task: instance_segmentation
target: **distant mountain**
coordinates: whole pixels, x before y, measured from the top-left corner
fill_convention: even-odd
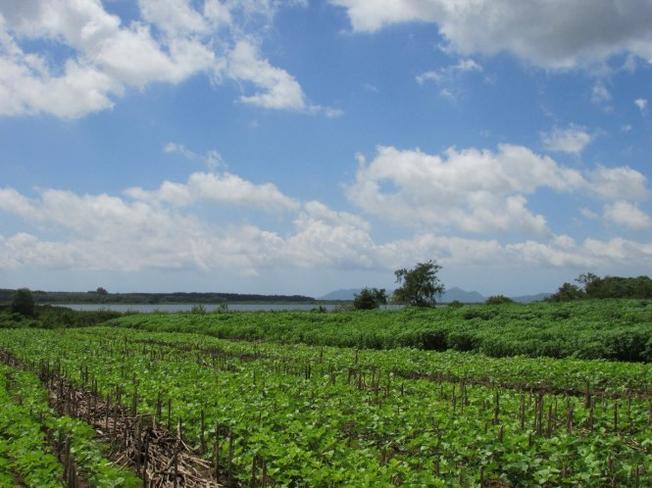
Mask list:
[[[477,291],[466,291],[462,289],[457,287],[450,288],[452,289],[447,289],[443,295],[438,299],[438,302],[445,303],[449,303],[453,301],[458,301],[464,303],[482,303],[487,299]]]
[[[515,301],[521,303],[528,303],[542,301],[552,295],[552,293],[539,293],[539,294],[510,297]]]
[[[436,300],[440,303],[449,303],[453,301],[458,301],[464,303],[483,303],[488,298],[476,291],[467,291],[458,287],[454,287],[446,290],[444,294]],[[319,298],[319,300],[336,300],[349,301],[353,300],[355,295],[361,291],[360,287],[353,289],[342,289],[333,291]],[[529,303],[543,300],[551,295],[551,293],[539,293],[539,294],[510,297],[515,301],[521,303]],[[390,290],[387,294],[391,294]]]
[[[319,298],[319,300],[341,300],[346,301],[353,300],[355,295],[361,291],[360,287],[355,289],[341,289],[333,291]]]

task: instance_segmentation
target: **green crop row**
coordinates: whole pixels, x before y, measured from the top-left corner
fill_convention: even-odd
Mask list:
[[[625,486],[640,487],[652,485],[652,433],[648,400],[636,397],[615,400],[601,395],[585,397],[521,392],[503,388],[404,378],[380,366],[374,368],[368,356],[348,350],[349,358],[343,361],[336,349],[232,344],[215,340],[193,345],[198,336],[148,334],[102,328],[58,331],[0,331],[0,346],[35,367],[46,362],[80,385],[91,378],[104,396],[118,394],[127,407],[133,403],[139,412],[155,413],[162,403],[161,423],[181,424],[184,438],[199,448],[204,440],[208,457],[217,443],[221,470],[243,483],[260,482],[265,469],[267,485],[290,486],[476,486],[481,482],[505,486]],[[399,356],[391,358],[401,368]]]
[[[15,370],[4,365],[0,365],[0,402],[3,413],[0,423],[0,439],[9,455],[8,466],[14,469],[26,485],[36,487],[63,487],[63,468],[56,457],[52,454],[52,443],[67,439],[79,475],[94,486],[103,487],[136,487],[142,483],[134,474],[122,468],[117,467],[105,458],[101,446],[95,439],[95,432],[90,426],[79,420],[64,416],[57,416],[50,408],[47,401],[47,393],[33,373]]]
[[[304,363],[326,358],[328,363],[340,371],[352,367],[361,367],[367,370],[375,369],[407,378],[429,378],[488,385],[522,390],[537,389],[583,393],[587,388],[626,395],[628,391],[652,396],[652,365],[592,360],[515,357],[511,358],[492,358],[480,354],[451,351],[441,352],[402,348],[387,350],[362,350],[335,347],[296,345],[289,347],[280,344],[224,340],[197,334],[146,331],[127,329],[88,328],[78,330],[77,334],[106,337],[148,344],[163,344],[171,347],[212,350],[235,356],[263,357],[273,360],[287,360],[295,364]]]
[[[472,305],[431,309],[408,309],[397,311],[368,311],[323,313],[303,312],[264,312],[191,314],[187,313],[167,314],[138,314],[122,317],[109,322],[113,325],[150,331],[192,332],[227,339],[378,349],[409,347],[428,350],[449,350],[479,352],[492,357],[522,356],[559,358],[566,357],[642,362],[652,361],[652,301],[628,300],[601,300],[570,303],[538,303],[532,304]]]

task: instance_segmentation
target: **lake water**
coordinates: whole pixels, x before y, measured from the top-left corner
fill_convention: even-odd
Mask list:
[[[89,311],[106,310],[120,312],[190,312],[194,306],[199,304],[185,303],[173,304],[63,304],[57,305],[81,311]],[[310,311],[320,305],[305,303],[251,303],[241,304],[235,303],[233,304],[227,304],[229,311]],[[219,309],[219,305],[213,304],[202,304],[206,311],[213,311]],[[321,305],[328,310],[335,310],[339,305],[331,304]]]
[[[190,312],[194,306],[199,304],[185,303],[177,304],[57,304],[55,305],[82,311],[89,311],[106,310],[120,312],[139,312],[143,313],[154,312]],[[232,304],[227,304],[229,311],[240,311],[244,312],[265,311],[309,311],[321,306],[319,304],[299,303],[236,303]],[[219,309],[220,306],[215,304],[203,304],[205,310],[209,312]],[[325,308],[329,311],[337,309],[340,305],[336,304],[320,304]],[[403,306],[397,305],[383,305],[381,309],[399,309]]]

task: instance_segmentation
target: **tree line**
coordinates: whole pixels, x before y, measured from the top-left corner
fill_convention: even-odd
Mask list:
[[[561,285],[557,292],[548,298],[547,301],[557,302],[588,299],[623,298],[652,299],[652,279],[647,276],[629,277],[607,276],[601,277],[595,274],[589,272],[581,274],[573,283],[566,282]]]

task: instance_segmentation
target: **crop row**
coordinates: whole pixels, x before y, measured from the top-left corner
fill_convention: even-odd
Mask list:
[[[115,466],[103,456],[103,447],[95,441],[95,432],[86,424],[76,419],[56,415],[48,404],[47,393],[33,373],[16,370],[5,365],[0,365],[0,444],[0,481],[5,480],[0,486],[12,486],[16,484],[40,488],[74,486],[78,479],[83,479],[94,486],[111,487],[139,487],[139,480],[131,473]]]
[[[517,356],[596,359],[642,362],[652,361],[652,301],[622,300],[601,300],[572,303],[553,303],[485,305],[472,305],[422,310],[338,312],[324,313],[299,312],[139,314],[122,317],[110,322],[114,325],[152,331],[192,332],[229,339],[377,349],[408,347],[429,350],[449,350],[478,352],[495,357]]]
[[[313,361],[306,363],[291,355],[294,348],[285,348],[295,360],[285,360],[279,349],[275,359],[263,347],[259,352],[188,347],[181,337],[147,341],[126,331],[116,337],[114,329],[54,332],[22,330],[0,332],[0,346],[29,363],[57,365],[72,382],[96,384],[101,395],[116,398],[140,412],[148,412],[170,426],[178,425],[185,439],[209,457],[218,452],[218,468],[236,480],[256,485],[299,486],[471,486],[477,483],[528,486],[648,486],[652,481],[652,443],[648,401],[635,397],[617,400],[604,396],[575,397],[427,380],[403,378],[380,369],[364,370],[340,366],[327,350],[313,350]]]
[[[77,330],[79,334],[88,334],[94,336],[110,336],[144,344],[158,344],[176,348],[204,350],[235,356],[240,356],[307,364],[326,361],[330,367],[345,371],[350,368],[361,368],[368,371],[377,370],[400,377],[442,380],[511,388],[517,390],[543,390],[553,392],[566,392],[580,395],[588,391],[603,391],[608,394],[652,396],[652,365],[591,360],[515,357],[507,359],[489,357],[479,354],[452,351],[440,352],[401,348],[389,350],[362,350],[349,348],[296,345],[290,347],[272,343],[223,340],[198,334],[147,331],[123,329],[89,328]]]

